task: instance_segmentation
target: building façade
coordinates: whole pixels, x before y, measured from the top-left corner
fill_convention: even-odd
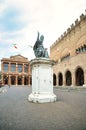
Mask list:
[[[30,67],[29,62],[27,58],[19,54],[19,55],[12,56],[9,58],[2,58],[1,63],[1,68],[2,80],[2,84],[5,85],[29,85],[27,86],[31,85],[31,78]]]
[[[53,68],[54,73],[53,76],[54,81],[54,85],[59,86],[86,86],[86,14],[81,14],[79,21],[77,18],[74,25],[73,23],[70,28],[67,29],[61,37],[56,40],[54,44],[50,47],[50,55],[51,59],[55,60],[56,63]]]

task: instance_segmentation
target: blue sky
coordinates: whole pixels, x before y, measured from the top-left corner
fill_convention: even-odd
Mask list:
[[[5,58],[9,58],[10,56],[20,54],[26,57],[30,60],[34,58],[35,57],[32,49],[27,45],[31,45],[33,46],[36,40],[38,30],[41,34],[45,35],[44,36],[44,46],[49,49],[47,50],[49,51],[50,46],[63,34],[72,23],[74,23],[77,18],[79,19],[79,17],[83,12],[85,15],[86,5],[86,0],[0,0],[0,59]],[[18,48],[19,49],[15,49],[13,45],[14,44],[16,44]]]
[[[0,18],[0,29],[3,31],[11,32],[16,31],[24,27],[25,23],[22,22],[18,20],[18,18],[21,14],[18,9],[14,8],[15,7],[11,8],[12,7],[8,8],[4,11],[2,16]]]

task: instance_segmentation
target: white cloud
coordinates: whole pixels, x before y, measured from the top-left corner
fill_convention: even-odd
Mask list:
[[[6,3],[4,6],[4,3],[0,3],[0,16],[3,15],[3,12],[7,6]]]
[[[19,53],[29,58],[29,59],[33,59],[31,58],[34,57],[33,50],[27,46],[30,45],[34,45],[37,35],[37,31],[44,35],[44,46],[48,48],[49,50],[49,48],[60,36],[70,26],[81,14],[85,12],[85,10],[86,0],[71,0],[73,1],[65,0],[59,0],[61,1],[55,0],[6,0],[0,4],[0,16],[2,16],[4,11],[13,7],[14,8],[20,12],[20,15],[17,16],[15,20],[19,21],[21,25],[21,23],[26,23],[24,27],[23,25],[19,30],[15,30],[10,32],[5,32],[0,30],[0,43],[5,42],[3,43],[9,44],[11,45],[10,47],[9,55],[11,55]],[[17,43],[17,44],[19,48],[18,50],[14,49],[12,46],[12,43]],[[0,57],[7,56],[3,53],[1,53]],[[9,48],[9,45],[8,46]]]

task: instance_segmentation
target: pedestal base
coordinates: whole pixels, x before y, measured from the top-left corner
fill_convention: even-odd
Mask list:
[[[37,59],[33,59],[30,63],[31,68],[32,72],[32,93],[28,96],[28,100],[32,102],[37,103],[37,102],[39,103],[43,103],[52,102],[56,101],[56,96],[53,92],[53,67],[52,67],[54,63],[55,62],[47,58],[35,58]]]
[[[38,103],[42,103],[55,102],[56,100],[56,95],[54,94],[35,94],[31,93],[28,97],[28,100],[31,102]]]

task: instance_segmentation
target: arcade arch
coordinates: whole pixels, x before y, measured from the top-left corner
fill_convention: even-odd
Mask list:
[[[5,75],[4,78],[4,84],[7,85],[8,83],[8,76]]]
[[[22,77],[20,76],[18,76],[18,85],[22,85]]]
[[[58,85],[61,86],[63,85],[63,76],[61,72],[59,72],[58,77]]]
[[[54,72],[53,77],[53,85],[56,85],[56,74]]]
[[[71,72],[68,70],[67,70],[65,75],[66,83],[67,87],[68,86],[72,85],[72,79]]]
[[[16,84],[16,77],[15,76],[11,76],[11,84],[14,85]]]
[[[76,85],[77,86],[82,86],[84,83],[84,72],[82,68],[80,67],[78,67],[75,72]]]
[[[81,68],[83,67],[79,67],[79,66],[73,70],[75,71],[73,72],[69,70],[65,70],[67,71],[65,73],[59,72],[57,75],[57,77],[55,73],[53,75],[53,85],[64,86],[72,86],[70,85],[77,86],[83,86],[85,83],[85,79],[84,74],[85,76],[84,72],[85,73],[83,69]]]
[[[28,85],[28,77],[24,77],[24,85]]]

